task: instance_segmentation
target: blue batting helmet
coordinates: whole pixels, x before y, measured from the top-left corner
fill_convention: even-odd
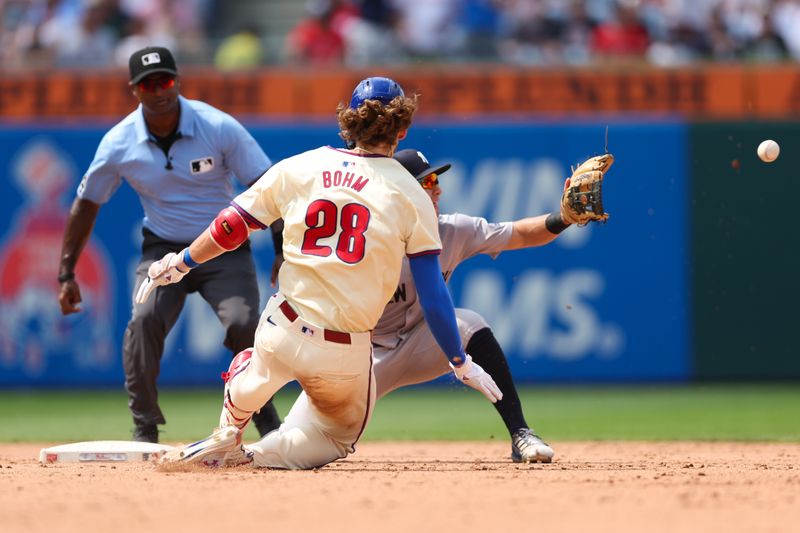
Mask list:
[[[404,96],[403,90],[398,83],[389,78],[383,77],[371,77],[363,80],[357,85],[353,92],[349,106],[352,109],[357,109],[363,104],[365,100],[378,100],[384,105],[388,104],[395,98],[399,96]]]

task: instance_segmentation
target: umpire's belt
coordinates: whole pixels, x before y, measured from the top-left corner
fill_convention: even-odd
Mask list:
[[[324,335],[324,339],[327,341],[342,344],[351,344],[351,337],[349,333],[323,329]],[[290,322],[294,322],[299,316],[294,310],[288,302],[285,300],[279,305],[279,309]]]

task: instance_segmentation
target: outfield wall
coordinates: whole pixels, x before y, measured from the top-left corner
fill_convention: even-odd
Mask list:
[[[800,137],[800,122],[717,122],[696,124],[690,130],[690,168],[693,221],[692,228],[694,340],[695,376],[701,379],[800,379],[800,349],[794,336],[798,329],[800,290],[800,255],[797,232],[798,211],[796,207],[800,158],[797,142]],[[771,164],[762,163],[755,155],[755,149],[764,138],[773,138],[783,147],[779,159]]]
[[[668,69],[657,69],[627,64],[582,68],[531,68],[491,65],[417,65],[372,70],[274,68],[227,72],[191,67],[181,68],[181,91],[187,97],[201,99],[237,115],[331,118],[332,111],[362,78],[385,74],[400,82],[408,93],[418,93],[423,97],[420,113],[429,116],[476,116],[503,113],[548,114],[562,116],[582,114],[647,112],[719,119],[783,118],[800,115],[800,72],[795,64],[704,64]],[[25,120],[36,117],[80,122],[86,117],[117,117],[128,112],[134,101],[126,82],[128,73],[123,70],[63,71],[3,71],[0,66],[0,116]]]
[[[709,122],[690,125],[678,120],[600,120],[437,122],[426,119],[415,126],[403,146],[423,148],[434,164],[448,162],[454,166],[443,178],[443,211],[476,214],[498,222],[556,210],[564,175],[584,157],[602,152],[608,125],[609,149],[618,157],[606,183],[606,205],[611,215],[609,224],[570,229],[550,246],[469,260],[451,277],[450,286],[456,305],[474,308],[486,316],[505,348],[515,377],[529,382],[680,382],[695,379],[800,379],[800,363],[792,336],[800,283],[793,274],[800,271],[800,255],[793,249],[793,186],[798,166],[791,142],[800,136],[800,125],[789,122]],[[132,275],[140,243],[141,208],[132,190],[124,185],[102,210],[91,241],[78,267],[85,312],[65,318],[59,313],[55,280],[64,222],[77,185],[109,123],[80,126],[0,125],[0,208],[5,215],[0,223],[0,386],[98,386],[122,384],[120,345],[130,308]],[[221,347],[222,331],[204,300],[194,296],[167,342],[161,384],[214,384],[230,357]],[[316,124],[246,123],[273,160],[324,144],[340,145],[333,126]],[[270,237],[265,231],[254,238],[254,248],[262,279],[262,300],[272,293],[265,281],[273,258]],[[779,140],[784,150],[777,162],[767,165],[755,158],[755,147],[765,136]]]
[[[477,214],[492,220],[511,220],[556,209],[564,176],[569,173],[569,166],[603,150],[606,124],[609,128],[609,147],[618,159],[606,183],[610,224],[569,229],[558,241],[544,248],[504,253],[495,262],[487,257],[474,258],[456,271],[450,283],[455,303],[481,311],[495,328],[518,379],[537,382],[684,381],[691,378],[687,177],[687,128],[679,122],[624,121],[420,123],[402,146],[423,148],[434,162],[453,162],[453,169],[443,177],[443,210]],[[108,124],[80,127],[0,127],[0,170],[5,178],[0,185],[0,208],[7,214],[0,227],[0,385],[101,385],[122,383],[120,344],[130,307],[132,271],[139,254],[141,209],[131,188],[124,186],[101,211],[93,237],[77,268],[85,304],[83,313],[65,318],[58,312],[56,275],[63,226],[74,191]],[[190,300],[168,343],[161,378],[161,384],[214,384],[229,357],[221,347],[222,331],[207,304],[196,295]],[[331,125],[247,124],[263,148],[276,160],[322,144],[340,144]],[[263,280],[273,259],[270,237],[265,233],[253,241]],[[271,292],[264,283],[262,298]]]

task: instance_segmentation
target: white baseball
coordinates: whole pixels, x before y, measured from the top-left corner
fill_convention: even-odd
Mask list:
[[[765,140],[758,145],[757,153],[760,159],[765,162],[771,162],[775,161],[778,157],[780,152],[780,147],[776,141],[772,140]]]

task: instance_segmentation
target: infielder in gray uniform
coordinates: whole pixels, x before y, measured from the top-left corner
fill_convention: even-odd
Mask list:
[[[181,251],[234,196],[233,179],[247,186],[271,166],[271,161],[244,127],[232,117],[202,102],[181,98],[176,62],[167,48],[147,47],[130,56],[130,89],[141,105],[105,135],[80,185],[67,222],[59,266],[59,301],[64,315],[80,311],[81,293],[74,272],[82,250],[88,240],[101,205],[108,201],[124,180],[136,191],[144,210],[142,255],[136,270],[136,288],[146,278],[149,265],[167,253]],[[157,297],[145,304],[134,304],[123,342],[123,361],[130,408],[135,426],[133,436],[136,441],[158,442],[158,425],[167,422],[158,404],[157,380],[166,336],[178,319],[188,294],[197,292],[212,306],[225,330],[224,345],[235,354],[252,346],[259,315],[259,290],[249,242],[245,242],[240,248],[193,271],[179,284],[163,288]],[[253,419],[262,436],[279,426],[280,420],[269,402]]]
[[[434,204],[442,246],[440,261],[443,277],[447,280],[459,264],[469,258],[482,253],[495,257],[504,251],[544,245],[554,240],[569,225],[563,221],[563,213],[554,213],[503,223],[489,223],[485,219],[461,214],[443,215],[439,213],[439,199],[442,193],[437,177],[450,168],[450,163],[433,169],[423,154],[416,150],[408,149],[397,152],[394,156],[419,182]],[[436,342],[424,318],[407,258],[403,263],[397,291],[386,307],[373,332],[373,351],[377,398],[401,387],[431,381],[451,371],[447,359]],[[456,319],[462,343],[475,361],[492,376],[503,395],[494,405],[511,435],[512,445],[511,459],[516,462],[551,462],[555,451],[531,430],[523,414],[521,404],[504,353],[486,320],[473,310],[456,308]],[[282,258],[277,255],[273,273],[277,271]],[[302,392],[298,404],[306,401]]]
[[[566,225],[562,223],[547,224],[548,215],[501,223],[489,223],[485,219],[461,214],[439,214],[439,199],[442,193],[437,177],[450,168],[449,164],[433,169],[423,154],[416,150],[402,150],[393,156],[418,180],[433,202],[438,218],[442,250],[439,261],[446,281],[460,263],[478,254],[486,254],[495,257],[504,251],[544,245],[552,241]],[[417,292],[405,260],[397,292],[388,304],[373,333],[373,344],[378,398],[400,387],[427,382],[450,372],[446,359],[433,338],[420,309]],[[482,316],[472,310],[456,308],[457,321],[463,345],[474,360],[492,376],[503,394],[503,399],[494,404],[509,431],[512,441],[512,460],[516,462],[551,462],[554,450],[532,431],[526,422],[505,356],[488,323]]]

